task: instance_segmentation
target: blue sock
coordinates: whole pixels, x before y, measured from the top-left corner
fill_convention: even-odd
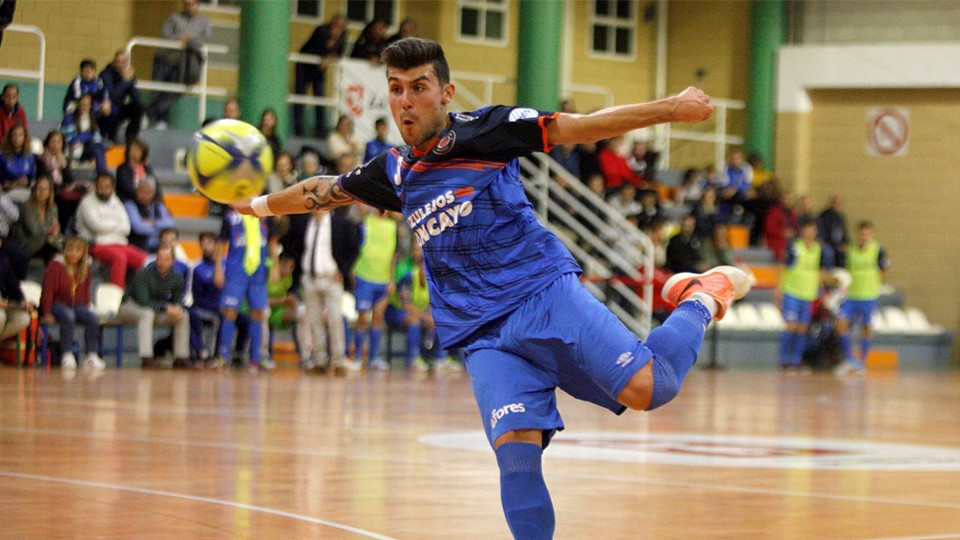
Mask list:
[[[555,516],[550,496],[544,481],[542,470],[542,449],[535,444],[525,443],[504,443],[495,452],[500,470],[501,500],[506,519],[515,540],[529,540],[552,539],[555,527]]]
[[[408,368],[412,363],[420,354],[420,349],[422,329],[422,324],[411,324],[407,329],[406,333],[407,343],[407,351],[406,364]]]
[[[849,361],[853,359],[852,345],[852,341],[851,337],[849,333],[844,333],[840,335],[839,341],[841,346],[842,352],[844,359]]]
[[[781,367],[791,366],[794,339],[795,333],[787,330],[781,332],[779,354],[779,361]]]
[[[344,355],[348,357],[350,353],[351,333],[351,328],[346,318],[343,318],[344,334],[345,337],[344,342],[344,348],[345,346]]]
[[[354,339],[356,355],[354,359],[359,362],[362,358],[363,352],[363,347],[365,339],[366,330],[362,331],[358,330],[355,330]],[[372,359],[372,355],[368,358]]]
[[[250,339],[250,359],[251,363],[258,364],[260,363],[262,354],[263,338],[263,320],[251,320],[250,327],[248,331]]]
[[[803,356],[807,343],[807,335],[805,331],[794,334],[794,342],[792,358],[792,365],[799,366],[802,364]]]
[[[236,329],[236,319],[232,320],[225,317],[221,320],[220,333],[220,348],[219,355],[229,363],[232,357],[232,351],[234,334]]]
[[[382,329],[370,328],[370,345],[368,357],[371,360],[375,358],[379,357],[381,337],[382,335]]]
[[[646,342],[647,347],[653,352],[652,366],[654,382],[653,394],[647,410],[652,410],[672,400],[678,393],[685,377],[694,364],[703,341],[705,329],[712,317],[707,309],[697,301],[682,302],[663,325],[651,331]]]
[[[865,363],[872,344],[872,340],[870,336],[865,336],[861,336],[860,348],[861,352],[860,361],[861,365]]]

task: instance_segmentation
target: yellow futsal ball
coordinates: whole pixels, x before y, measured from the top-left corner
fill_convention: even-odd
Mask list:
[[[187,156],[187,169],[194,186],[207,197],[219,203],[228,204],[261,194],[266,186],[267,178],[272,172],[274,159],[272,150],[263,134],[254,126],[238,120],[225,119],[211,123],[194,134]]]

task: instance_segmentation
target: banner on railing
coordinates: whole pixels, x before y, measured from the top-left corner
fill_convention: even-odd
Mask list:
[[[356,136],[363,142],[371,140],[375,137],[375,123],[378,118],[385,118],[389,127],[388,141],[395,145],[403,144],[399,131],[393,122],[388,99],[388,90],[384,66],[373,66],[370,62],[354,60],[341,60],[339,66],[340,112],[351,116],[354,120]]]

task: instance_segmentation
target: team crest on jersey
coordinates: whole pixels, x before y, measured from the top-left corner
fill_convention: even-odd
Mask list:
[[[508,121],[512,122],[524,119],[534,118],[540,115],[536,110],[528,108],[516,108],[511,111],[508,117]]]
[[[456,133],[454,131],[450,131],[442,137],[434,148],[433,152],[438,155],[442,155],[447,153],[453,148],[455,141],[456,137]]]

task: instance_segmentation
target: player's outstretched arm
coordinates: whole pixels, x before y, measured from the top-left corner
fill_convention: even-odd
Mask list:
[[[588,114],[573,114],[561,113],[554,120],[547,124],[547,137],[549,145],[587,143],[614,137],[633,130],[657,124],[678,122],[693,123],[708,119],[714,111],[709,96],[699,89],[691,86],[679,94],[651,102],[613,107]]]
[[[315,176],[302,181],[279,192],[231,204],[232,208],[242,214],[264,217],[270,215],[281,215],[306,213],[318,209],[324,209],[328,210],[357,202],[354,198],[342,191],[339,186],[337,176]]]

